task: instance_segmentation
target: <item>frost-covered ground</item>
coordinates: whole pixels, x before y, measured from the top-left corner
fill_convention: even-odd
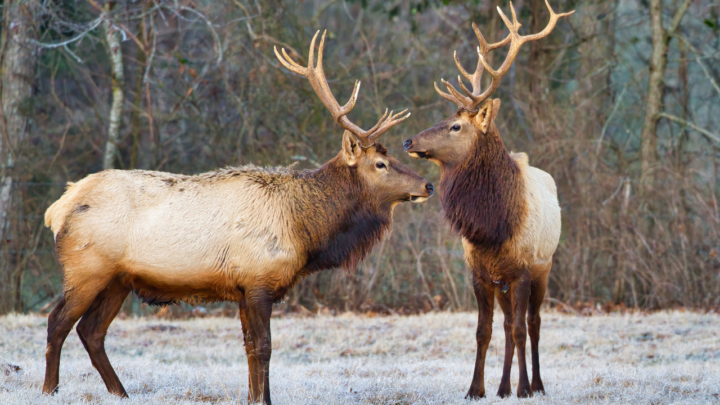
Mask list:
[[[418,316],[369,317],[361,315],[322,316],[272,319],[273,351],[271,366],[272,401],[279,404],[471,404],[463,399],[471,378],[474,363],[476,315],[472,313],[434,313]],[[0,316],[0,404],[120,403],[125,404],[245,403],[247,392],[247,370],[239,319],[211,318],[176,321],[153,319],[115,320],[106,341],[107,353],[132,399],[120,401],[108,393],[74,331],[68,337],[62,354],[60,392],[52,398],[39,394],[43,383],[46,319],[38,316]],[[582,317],[550,312],[543,314],[541,341],[541,367],[547,394],[526,400],[495,398],[501,373],[503,347],[502,316],[496,315],[486,368],[486,386],[489,396],[480,403],[621,404],[720,403],[720,315],[680,312]],[[513,390],[517,387],[517,365],[513,369]],[[20,371],[6,365],[20,366]]]

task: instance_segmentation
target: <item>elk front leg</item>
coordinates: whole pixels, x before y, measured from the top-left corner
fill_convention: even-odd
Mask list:
[[[244,342],[246,353],[249,373],[248,375],[249,383],[248,400],[251,404],[253,400],[253,392],[258,393],[257,368],[257,360],[253,338],[249,324],[247,312],[247,304],[244,299],[239,304],[239,315],[241,320]]]
[[[272,349],[270,327],[270,318],[272,310],[272,296],[264,291],[251,292],[246,296],[247,314],[249,334],[251,336],[254,349],[255,371],[251,377],[250,403],[256,403],[271,404],[270,394],[269,373],[269,365]]]
[[[500,306],[504,314],[504,320],[503,324],[505,335],[505,347],[503,371],[499,388],[497,394],[499,397],[504,398],[510,396],[512,391],[511,386],[510,377],[515,346],[512,336],[512,331],[513,317],[511,301],[509,292],[502,293],[500,289],[496,289],[496,295]]]
[[[494,289],[492,286],[485,283],[477,277],[473,277],[473,282],[474,290],[478,306],[478,324],[476,333],[477,349],[475,368],[471,385],[469,390],[466,395],[465,399],[476,399],[485,397],[484,374],[484,369],[487,350],[491,340],[492,328]]]
[[[533,395],[529,382],[526,361],[526,347],[527,331],[525,318],[527,313],[530,293],[531,291],[531,283],[529,273],[525,272],[520,278],[513,282],[510,288],[513,318],[512,327],[512,338],[518,354],[519,382],[517,392],[517,397],[532,397]]]

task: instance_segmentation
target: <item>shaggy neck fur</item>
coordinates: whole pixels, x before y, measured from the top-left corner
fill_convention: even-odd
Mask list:
[[[478,133],[472,150],[465,161],[458,166],[445,168],[441,177],[441,197],[446,219],[450,222],[454,229],[476,247],[496,251],[516,234],[524,218],[524,200],[523,195],[524,187],[520,171],[517,165],[507,152],[496,128],[493,124],[489,133],[485,135]]]
[[[380,241],[392,225],[392,207],[378,204],[377,199],[367,193],[365,184],[355,168],[349,167],[338,156],[317,170],[300,173],[299,191],[291,204],[295,225],[295,233],[307,255],[307,262],[302,272],[306,274],[326,269],[341,267],[348,271],[354,270],[359,262],[363,260],[371,250],[374,244]]]

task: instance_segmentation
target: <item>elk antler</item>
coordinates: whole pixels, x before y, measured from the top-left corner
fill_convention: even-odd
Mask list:
[[[331,113],[335,121],[344,129],[354,134],[360,141],[362,148],[370,148],[377,138],[383,134],[393,126],[403,121],[409,117],[410,113],[401,117],[407,110],[394,114],[386,109],[384,113],[373,127],[366,131],[350,121],[346,116],[353,108],[356,102],[361,82],[356,81],[353,92],[349,101],[342,108],[330,91],[323,69],[322,61],[325,37],[327,30],[323,33],[319,47],[317,65],[314,67],[314,53],[316,38],[320,31],[317,31],[311,42],[307,67],[303,67],[292,60],[287,54],[284,48],[282,48],[282,57],[274,46],[275,53],[281,63],[288,69],[307,78],[316,93],[324,105]]]
[[[559,18],[573,14],[574,10],[566,13],[556,14],[546,0],[545,1],[550,14],[550,20],[547,26],[539,33],[525,36],[521,36],[517,33],[521,25],[517,20],[515,11],[511,1],[510,3],[513,20],[512,24],[498,6],[497,10],[511,33],[503,40],[492,44],[488,44],[476,24],[471,24],[481,45],[477,49],[479,59],[475,73],[471,75],[462,67],[455,52],[454,56],[455,62],[461,74],[471,82],[472,91],[468,90],[463,83],[460,75],[458,81],[461,88],[468,96],[463,95],[459,92],[448,82],[443,79],[440,80],[447,88],[451,94],[443,92],[435,85],[436,91],[444,98],[468,110],[476,110],[481,103],[490,97],[499,86],[501,78],[507,72],[514,61],[521,46],[525,43],[543,38],[551,33]],[[505,45],[510,42],[510,48],[504,62],[497,71],[491,68],[485,60],[485,56],[491,51]],[[481,78],[485,68],[493,78],[490,86],[481,94]]]

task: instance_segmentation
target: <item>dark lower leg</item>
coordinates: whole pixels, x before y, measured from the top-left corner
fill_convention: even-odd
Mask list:
[[[239,305],[239,311],[242,327],[249,372],[248,376],[249,382],[248,401],[251,403],[260,396],[257,366],[257,360],[253,338],[249,325],[246,302],[243,300]]]
[[[541,319],[539,314],[532,316],[528,316],[528,332],[530,339],[531,347],[532,369],[532,379],[531,388],[533,392],[540,392],[545,393],[544,388],[540,374],[539,363],[539,355],[538,351],[540,326],[541,324]]]
[[[106,288],[97,298],[78,324],[77,331],[80,338],[91,359],[92,364],[99,372],[109,392],[122,397],[128,397],[127,393],[110,363],[105,350],[104,342],[108,327],[117,315],[130,289],[118,283]]]
[[[498,290],[496,294],[499,304],[504,314],[504,321],[503,325],[505,333],[505,349],[503,369],[503,373],[497,395],[502,398],[510,396],[512,392],[510,377],[515,346],[512,336],[512,323],[513,317],[511,303],[509,297],[509,293],[503,293]]]
[[[531,388],[533,392],[538,392],[545,393],[544,386],[540,375],[539,354],[539,343],[541,322],[541,318],[539,314],[546,290],[547,284],[547,277],[543,280],[536,280],[536,284],[532,286],[528,311],[528,333],[531,345],[532,369],[532,377]]]
[[[43,393],[50,394],[56,391],[59,381],[59,365],[61,349],[65,339],[72,327],[72,323],[67,327],[67,321],[63,322],[64,320],[62,315],[63,309],[66,303],[63,296],[48,318],[48,331],[46,355],[46,374],[43,389]]]
[[[263,292],[248,293],[246,298],[248,319],[250,334],[253,339],[255,356],[257,364],[256,365],[257,390],[251,399],[251,402],[261,402],[265,404],[271,404],[269,378],[269,366],[272,350],[270,330],[270,318],[272,310],[272,296]]]
[[[95,299],[98,293],[96,289],[86,289],[85,291],[78,289],[74,289],[64,293],[63,297],[48,318],[48,331],[46,355],[46,373],[43,388],[43,393],[52,394],[57,390],[59,382],[59,372],[61,352],[64,341],[74,325],[87,310]]]
[[[518,397],[531,397],[532,393],[528,377],[526,359],[526,347],[527,331],[525,318],[527,313],[530,290],[530,282],[529,273],[522,276],[510,286],[513,314],[512,335],[518,356],[519,381],[517,393]]]
[[[478,323],[476,335],[477,345],[477,353],[474,373],[471,385],[466,397],[472,399],[481,398],[485,396],[484,376],[484,368],[487,350],[491,340],[492,326],[494,289],[491,287],[474,278],[474,289],[476,298],[478,305]]]

